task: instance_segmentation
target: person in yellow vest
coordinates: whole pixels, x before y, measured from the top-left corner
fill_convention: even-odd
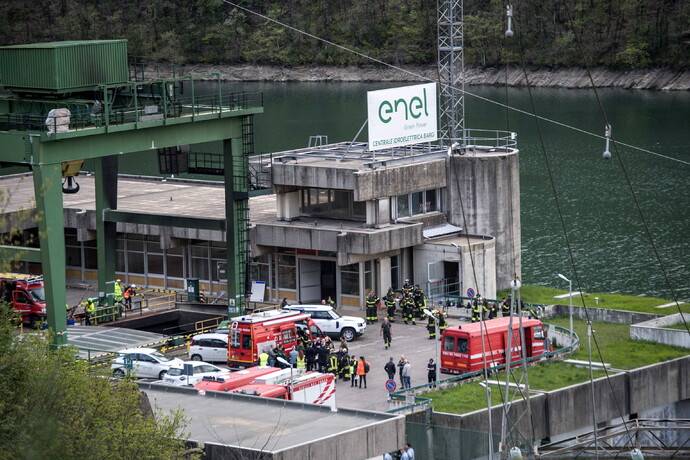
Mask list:
[[[113,293],[114,295],[114,302],[122,302],[123,300],[123,287],[120,279],[117,279],[114,284],[114,289]]]
[[[265,348],[259,356],[259,367],[267,367],[268,365],[269,355],[265,350]]]
[[[296,369],[302,369],[306,370],[306,358],[303,351],[301,350],[300,350],[297,357],[296,362]]]
[[[85,325],[92,325],[92,321],[91,320],[94,315],[95,315],[96,309],[95,303],[94,303],[92,299],[88,299],[86,300],[85,309]],[[95,320],[94,318],[94,322],[95,324]]]

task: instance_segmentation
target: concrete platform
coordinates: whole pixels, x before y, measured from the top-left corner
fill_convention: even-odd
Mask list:
[[[92,358],[104,355],[110,352],[115,352],[127,348],[143,347],[158,344],[166,340],[168,336],[138,330],[122,328],[94,326],[69,326],[67,330],[68,344],[77,347],[81,358]]]
[[[401,447],[405,441],[405,416],[367,411],[344,409],[333,412],[327,407],[274,399],[215,392],[207,392],[205,396],[198,395],[194,389],[179,388],[156,384],[144,383],[139,386],[148,396],[151,405],[158,414],[181,408],[190,422],[186,428],[190,440],[204,444],[207,460],[226,458],[291,460],[295,459],[363,459],[378,456]]]

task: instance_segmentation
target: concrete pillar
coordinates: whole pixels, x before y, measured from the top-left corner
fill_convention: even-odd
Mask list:
[[[282,221],[290,221],[300,217],[300,193],[298,189],[297,191],[277,193],[276,197],[277,201],[277,218]]]
[[[366,222],[368,227],[375,228],[381,228],[390,224],[390,198],[382,198],[380,199],[370,200],[366,202]]]
[[[377,277],[379,281],[379,291],[378,295],[381,296],[385,295],[385,294],[391,286],[391,257],[382,257],[378,262],[378,270]]]

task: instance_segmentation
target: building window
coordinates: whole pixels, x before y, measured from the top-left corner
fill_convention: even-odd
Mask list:
[[[431,212],[442,211],[442,202],[441,200],[443,189],[432,189],[398,196],[396,201],[397,207],[397,211],[396,218],[402,218]]]
[[[66,257],[66,266],[72,267],[81,268],[82,261],[81,260],[81,243],[77,239],[77,234],[76,229],[72,229],[66,228],[65,231]]]
[[[348,295],[359,296],[360,291],[359,288],[359,264],[355,263],[341,267],[341,294]]]
[[[373,261],[366,261],[364,264],[364,269],[365,291],[367,292],[374,288],[373,276],[373,272],[372,267],[374,263]]]
[[[391,257],[391,286],[394,290],[398,290],[400,287],[400,257],[397,255]]]
[[[178,247],[172,248],[168,248],[165,250],[166,256],[166,261],[167,277],[182,278],[184,277],[184,261],[183,252],[185,247],[181,245]]]
[[[278,278],[279,288],[284,289],[296,289],[296,261],[294,255],[284,254],[278,254]]]
[[[251,269],[251,281],[262,281],[266,283],[270,286],[269,273],[270,272],[269,267],[270,266],[269,261],[270,260],[268,254],[263,256],[257,257],[252,260]]]

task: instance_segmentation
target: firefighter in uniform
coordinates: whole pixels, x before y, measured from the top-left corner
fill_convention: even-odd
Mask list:
[[[349,373],[351,381],[351,387],[355,387],[356,378],[356,374],[355,370],[357,365],[357,361],[354,355],[351,355],[349,359]]]
[[[491,319],[497,318],[498,314],[498,306],[496,302],[491,302],[489,305],[489,311],[488,318]]]
[[[384,298],[384,302],[386,307],[388,320],[392,322],[394,321],[396,307],[395,294],[391,287]]]
[[[446,328],[447,330],[448,324],[446,320],[446,313],[439,309],[435,310],[438,314],[439,322],[439,331],[441,335]]]
[[[338,374],[338,369],[339,365],[338,358],[336,354],[332,354],[329,356],[328,367],[328,373],[333,373],[336,377]]]
[[[341,372],[341,376],[346,382],[351,379],[351,369],[349,357],[346,353],[341,358],[340,362]]]
[[[418,285],[415,285],[413,293],[413,297],[415,305],[415,309],[414,313],[416,318],[419,319],[423,318],[424,314],[423,311],[426,307],[426,298],[424,293]]]
[[[431,339],[435,339],[436,337],[436,328],[435,323],[437,319],[438,321],[438,311],[433,311],[433,316],[428,316],[427,319],[427,328],[429,337],[427,338]]]
[[[511,302],[510,298],[504,298],[501,303],[501,309],[503,318],[504,317],[508,317],[510,314]]]
[[[373,290],[370,290],[367,296],[366,301],[366,318],[367,322],[371,324],[375,323],[378,319],[377,314],[377,307],[380,300],[376,295]]]
[[[405,324],[408,324],[410,321],[414,326],[416,323],[414,316],[414,312],[415,304],[411,294],[409,293],[405,295],[401,301],[403,319]]]
[[[472,304],[471,322],[476,323],[474,322],[479,322],[481,319],[481,305],[478,299],[475,299]]]

